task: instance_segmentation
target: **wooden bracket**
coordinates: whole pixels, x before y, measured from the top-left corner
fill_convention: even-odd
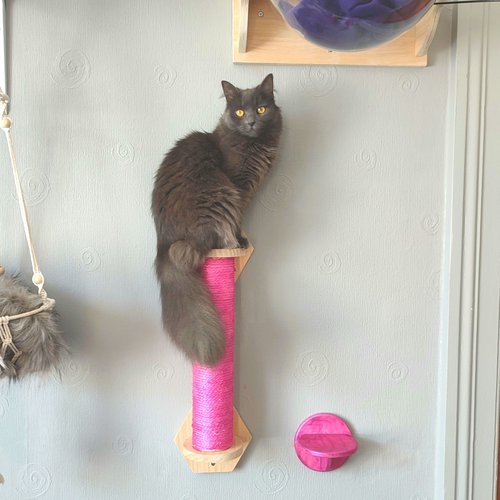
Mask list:
[[[206,452],[195,450],[192,446],[192,410],[187,414],[174,440],[177,447],[182,453],[192,472],[197,473],[207,473],[232,472],[235,468],[251,441],[252,437],[248,429],[235,408],[233,408],[233,422],[234,444],[229,450]]]
[[[439,19],[440,7],[434,5],[416,25],[394,40],[376,48],[358,52],[340,52],[330,51],[305,40],[303,36],[288,26],[270,0],[233,0],[233,63],[335,65],[403,66],[427,66],[427,51],[435,34]]]
[[[238,41],[238,52],[242,53],[246,52],[247,48],[248,19],[249,9],[249,0],[240,0],[239,4],[238,27],[239,32]]]
[[[208,255],[208,257],[235,257],[235,281],[237,281],[241,273],[248,262],[254,250],[254,248],[250,242],[247,248],[225,249],[215,249],[211,251]]]
[[[417,57],[426,55],[435,35],[439,20],[441,9],[439,6],[434,5],[416,26],[415,54]]]

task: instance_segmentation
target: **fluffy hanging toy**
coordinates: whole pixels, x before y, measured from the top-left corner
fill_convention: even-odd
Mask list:
[[[38,287],[38,295],[22,285],[18,278],[8,277],[0,265],[0,378],[18,379],[27,375],[46,372],[58,363],[66,347],[59,328],[54,308],[55,300],[48,298],[44,287],[44,277],[40,271],[31,234],[31,229],[25,204],[15,158],[10,130],[12,122],[7,113],[8,98],[0,88],[0,108],[1,118],[0,125],[6,136],[15,184],[26,240],[29,248],[33,272],[32,282]]]

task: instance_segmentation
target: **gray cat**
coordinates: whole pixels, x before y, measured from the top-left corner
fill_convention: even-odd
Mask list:
[[[179,141],[166,155],[156,175],[152,198],[152,209],[157,235],[156,273],[160,284],[163,324],[174,343],[193,361],[206,365],[215,365],[224,353],[225,339],[218,315],[199,273],[200,266],[211,249],[245,247],[249,243],[240,235],[243,212],[271,167],[275,159],[282,126],[281,112],[274,100],[273,75],[269,74],[259,86],[242,91],[224,80],[222,85],[226,101],[226,108],[215,130],[211,133],[194,132]]]

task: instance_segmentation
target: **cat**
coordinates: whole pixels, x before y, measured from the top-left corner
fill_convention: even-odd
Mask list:
[[[219,317],[200,274],[199,269],[211,249],[246,247],[248,243],[241,233],[241,224],[244,211],[273,164],[276,157],[282,126],[281,109],[275,104],[273,75],[269,73],[258,87],[241,90],[225,80],[221,82],[226,102],[226,108],[213,132],[193,132],[177,142],[166,155],[156,174],[152,196],[151,207],[157,234],[156,272],[160,287],[163,325],[172,340],[192,362],[213,366],[221,359],[225,349],[225,338]]]

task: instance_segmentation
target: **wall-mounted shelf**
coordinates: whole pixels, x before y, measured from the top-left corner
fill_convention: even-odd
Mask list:
[[[269,0],[233,0],[233,63],[283,64],[398,66],[427,66],[427,51],[434,36],[438,23],[440,10],[439,6],[433,6],[425,16],[415,26],[393,41],[373,49],[360,52],[334,52],[310,43],[287,25]]]

